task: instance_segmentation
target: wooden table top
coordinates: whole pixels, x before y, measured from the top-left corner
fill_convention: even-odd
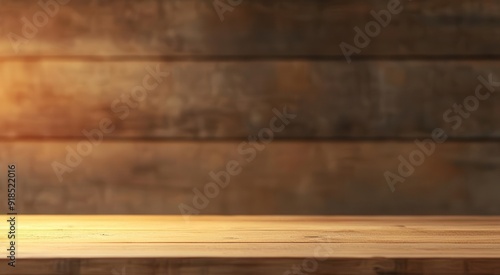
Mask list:
[[[221,257],[234,258],[368,258],[376,257],[395,258],[500,258],[500,217],[454,216],[375,216],[371,217],[363,216],[191,216],[188,222],[181,216],[134,216],[122,215],[118,216],[58,215],[18,215],[16,219],[16,231],[17,258],[22,259],[53,258],[217,258]],[[0,239],[2,252],[6,250],[8,223],[2,221]]]

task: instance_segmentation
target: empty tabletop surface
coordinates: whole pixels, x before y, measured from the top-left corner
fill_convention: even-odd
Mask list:
[[[500,258],[500,217],[455,216],[191,216],[186,219],[181,216],[123,215],[18,215],[15,219],[15,227],[11,229],[8,222],[1,223],[1,249],[8,249],[9,242],[8,235],[9,230],[14,229],[17,258],[180,258],[305,258],[309,257],[322,258],[370,258],[375,257],[398,258]],[[5,221],[11,217],[4,216]]]

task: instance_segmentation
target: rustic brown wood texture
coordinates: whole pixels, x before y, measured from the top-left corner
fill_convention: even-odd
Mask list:
[[[406,158],[417,146],[411,142],[274,142],[269,144],[252,159],[250,154],[239,154],[240,142],[102,142],[70,173],[62,174],[63,182],[59,181],[51,166],[54,160],[64,164],[69,148],[76,150],[79,142],[8,142],[0,143],[0,150],[3,159],[16,163],[19,168],[18,201],[20,213],[46,214],[181,214],[178,206],[182,203],[193,206],[194,188],[203,191],[206,184],[213,181],[209,175],[226,169],[226,165],[231,159],[241,163],[241,173],[231,177],[228,186],[219,192],[200,213],[209,214],[373,214],[381,215],[402,214],[439,214],[488,215],[500,213],[500,205],[498,201],[500,168],[500,144],[496,142],[449,142],[437,145],[435,152],[403,183],[397,184],[395,193],[391,192],[383,174],[388,170],[398,174],[399,154]]]
[[[257,61],[153,62],[147,61],[113,62],[43,61],[34,62],[14,61],[0,62],[0,80],[5,91],[0,94],[1,138],[32,137],[36,138],[67,137],[78,138],[84,136],[81,131],[99,128],[101,119],[112,119],[115,128],[105,138],[245,138],[270,125],[274,108],[282,111],[284,107],[297,116],[285,130],[275,134],[280,138],[397,138],[429,137],[435,127],[442,127],[452,138],[500,138],[500,94],[500,64],[495,61],[378,61],[357,62],[349,65],[342,61]],[[455,104],[463,105],[466,98],[475,95],[476,87],[483,84],[477,77],[490,78],[498,82],[492,93],[484,87],[482,93],[490,98],[480,101],[478,107],[454,130],[455,122],[444,118],[444,114]],[[166,74],[156,88],[146,92],[143,99],[132,97],[135,87],[142,84],[145,76],[151,84],[157,85],[147,70],[157,67]],[[130,105],[126,105],[124,97],[130,100]]]
[[[344,1],[338,0],[260,0],[244,1],[232,11],[224,13],[224,22],[220,21],[211,1],[199,0],[94,1],[82,0],[72,0],[64,5],[59,5],[59,9],[45,24],[41,24],[33,38],[19,47],[18,54],[40,56],[155,56],[234,56],[343,56],[338,45],[342,42],[353,43],[355,26],[364,28],[365,24],[373,19],[369,12],[386,9],[389,1],[365,0]],[[500,32],[496,16],[500,8],[499,2],[486,0],[446,1],[411,1],[401,0],[402,11],[392,16],[391,23],[359,54],[394,56],[422,55],[443,56],[466,55],[479,56],[500,54]],[[4,1],[0,15],[2,26],[1,37],[6,37],[9,33],[22,34],[24,16],[32,23],[34,14],[44,10],[34,0]],[[0,56],[14,55],[10,39],[1,39],[0,44]]]
[[[500,79],[498,1],[401,1],[402,10],[357,56],[362,58],[348,65],[338,48],[341,42],[353,43],[355,26],[363,28],[373,17],[370,13],[387,7],[387,1],[293,0],[245,0],[220,20],[211,0],[94,1],[74,0],[59,6],[53,16],[14,52],[9,36],[13,33],[22,36],[25,16],[29,21],[43,10],[37,1],[3,1],[0,11],[0,152],[2,163],[15,162],[19,168],[20,212],[63,214],[179,214],[178,204],[192,202],[194,188],[201,188],[210,181],[209,172],[222,170],[231,158],[246,159],[237,150],[239,143],[255,136],[274,117],[273,108],[281,110],[285,107],[297,116],[244,170],[201,213],[213,214],[499,214],[498,193],[499,164],[498,153],[500,102],[498,92],[494,92],[456,129],[442,117],[447,110],[475,93],[479,76]],[[382,173],[397,170],[399,154],[406,156],[414,149],[413,138],[428,138],[436,127],[442,127],[453,141],[438,146],[435,153],[391,194]],[[102,119],[110,119],[114,128],[81,164],[59,181],[51,166],[54,160],[64,163],[67,146],[74,147],[87,137],[81,132],[99,129]],[[116,113],[112,104],[128,96],[157,65],[170,74],[138,104]]]
[[[31,25],[34,20],[43,20],[44,10],[36,0],[7,0],[0,4],[0,165],[0,178],[8,162],[17,164],[17,212],[24,214],[166,214],[178,216],[18,216],[18,268],[8,268],[5,258],[0,259],[0,274],[118,275],[203,274],[368,274],[372,275],[423,274],[500,274],[500,218],[500,203],[500,97],[497,86],[486,89],[492,94],[456,126],[442,117],[446,111],[475,93],[481,77],[500,81],[500,2],[491,0],[431,0],[413,1],[401,0],[402,12],[392,15],[390,23],[347,63],[338,44],[343,42],[354,45],[355,27],[364,29],[375,13],[387,8],[388,0],[244,0],[220,20],[211,0],[146,0],[140,1],[56,0],[47,6],[51,14],[45,24]],[[186,223],[179,207],[192,207],[212,179],[210,173],[224,171],[232,159],[241,165],[242,173],[230,177],[230,182],[196,212],[205,215],[385,215],[378,217],[285,217],[191,216]],[[386,170],[397,174],[401,156],[406,158],[418,148],[412,140],[429,138],[436,127],[444,128],[450,140],[436,145],[435,152],[402,183],[397,183],[393,194],[384,177]],[[241,143],[256,136],[284,106],[297,117],[265,147],[242,151]],[[85,157],[68,156],[68,150],[80,150],[89,133],[103,127],[103,119],[112,127]],[[295,271],[321,244],[334,251],[312,271]],[[128,98],[139,85],[155,85],[139,103]],[[75,164],[59,179],[53,166],[56,161],[67,166],[68,159]],[[448,217],[392,217],[386,215],[485,215]],[[6,203],[0,203],[0,213],[6,213]],[[6,234],[0,233],[0,243],[6,244]],[[17,37],[22,44],[12,44],[13,34]],[[7,233],[5,221],[0,224],[1,231]],[[157,68],[166,73],[150,73]]]
[[[438,216],[424,217],[401,216],[397,217],[379,217],[346,216],[342,217],[308,216],[206,216],[191,217],[188,222],[179,216],[159,216],[55,215],[22,215],[17,217],[19,252],[18,259],[117,258],[302,258],[322,259],[327,258],[482,258],[500,259],[500,219],[496,217],[473,217],[469,216],[451,217]],[[7,230],[9,225],[5,223],[1,228]],[[2,237],[2,241],[6,241],[7,237]]]
[[[231,275],[238,274],[247,274],[284,275],[286,271],[290,271],[295,266],[300,267],[304,259],[228,259],[205,258],[201,259],[73,259],[69,260],[61,259],[54,260],[40,259],[36,260],[30,259],[23,259],[21,264],[14,269],[10,268],[0,268],[0,275],[123,275],[134,274],[147,275],[184,274],[188,275],[197,274]],[[313,273],[305,273],[301,270],[305,274],[342,275],[379,275],[383,274],[400,275],[432,275],[436,274],[449,275],[486,275],[497,274],[500,269],[500,261],[496,259],[380,259],[326,259],[318,263],[317,270]],[[0,260],[0,265],[7,265],[6,260]]]

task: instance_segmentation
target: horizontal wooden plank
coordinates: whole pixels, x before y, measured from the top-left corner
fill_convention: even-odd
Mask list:
[[[367,243],[400,244],[403,239],[405,244],[433,243],[439,239],[439,243],[452,244],[462,239],[475,244],[500,244],[500,221],[493,217],[484,218],[436,217],[427,218],[423,221],[407,217],[335,217],[311,217],[267,216],[261,219],[260,217],[233,216],[225,217],[202,216],[188,220],[188,226],[183,216],[134,216],[129,220],[127,215],[121,219],[113,216],[64,216],[47,220],[47,215],[21,217],[16,218],[23,229],[22,242],[37,245],[45,244],[49,240],[53,243],[67,244],[69,239],[74,245],[86,245],[86,243],[113,244],[119,245],[127,240],[133,239],[135,243],[149,243],[153,242],[170,243],[299,243],[347,243],[352,244]],[[268,234],[278,230],[281,234]]]
[[[99,243],[99,250],[94,250],[97,244],[89,243],[68,243],[64,244],[59,243],[51,246],[47,243],[25,243],[24,258],[105,258],[114,257],[124,258],[128,257],[137,258],[146,258],[151,257],[155,258],[168,257],[194,258],[205,257],[228,258],[263,258],[283,257],[287,258],[314,257],[314,251],[320,244],[304,243],[285,244],[279,243],[154,243],[144,244],[131,241],[127,242],[117,243]],[[359,258],[382,257],[400,258],[417,257],[438,258],[442,257],[457,258],[471,257],[482,258],[500,258],[499,252],[500,244],[481,244],[467,243],[463,244],[449,243],[445,244],[437,243],[422,243],[416,244],[394,243],[372,243],[368,244],[364,243],[328,243],[322,244],[326,249],[338,251],[332,257]],[[54,253],[46,253],[48,247],[53,249]]]
[[[198,0],[151,0],[130,2],[95,0],[62,0],[45,2],[67,3],[49,7],[50,17],[35,0],[4,1],[0,15],[2,26],[0,46],[0,55],[6,56],[16,55],[8,34],[17,34],[16,40],[25,42],[16,47],[18,55],[60,55],[148,56],[152,55],[181,56],[343,56],[339,44],[343,42],[354,44],[355,26],[364,29],[367,23],[375,20],[370,11],[388,10],[389,1],[341,0],[261,0],[243,1],[223,14],[222,23],[212,1]],[[447,1],[412,1],[400,0],[398,13],[393,13],[386,28],[381,28],[380,35],[372,37],[370,44],[361,50],[359,55],[383,55],[394,56],[417,55],[498,55],[500,39],[499,23],[496,16],[500,6],[497,2],[487,0]]]
[[[426,214],[499,215],[500,211],[498,202],[500,167],[500,146],[497,142],[481,143],[448,142],[436,145],[435,152],[402,183],[395,184],[395,193],[391,192],[384,175],[386,170],[399,175],[400,156],[407,160],[410,153],[420,148],[411,142],[276,142],[265,145],[229,142],[104,142],[93,148],[92,152],[79,158],[68,152],[85,149],[77,142],[0,142],[3,163],[16,163],[18,167],[18,211],[25,214],[182,214],[179,206],[183,204],[195,209],[194,214],[278,214],[325,215],[330,214],[377,215]],[[52,166],[56,161],[72,171],[60,171],[61,182]],[[216,188],[211,172],[218,175],[223,187]],[[229,162],[233,176],[225,176]],[[211,198],[202,199],[198,192],[205,193]],[[235,169],[233,159],[240,165],[241,170]],[[1,204],[4,214],[6,205]]]
[[[500,99],[495,84],[481,90],[480,96],[490,96],[483,100],[477,99],[476,88],[484,83],[477,78],[500,80],[500,63],[492,61],[450,61],[360,62],[347,66],[342,62],[286,61],[218,62],[81,62],[50,61],[28,62],[0,62],[0,79],[3,91],[0,95],[1,138],[42,137],[87,138],[83,131],[111,138],[245,138],[269,126],[277,111],[297,115],[286,127],[272,134],[278,138],[397,138],[428,137],[436,127],[442,127],[452,138],[500,138]],[[453,104],[463,105],[465,99],[471,96],[477,100],[477,106],[469,100],[462,116]],[[104,133],[101,124],[106,119],[111,130]],[[142,93],[138,87],[144,84],[152,89]],[[280,120],[275,125],[281,126]]]
[[[97,258],[187,258],[313,258],[317,259],[332,258],[500,258],[500,219],[496,217],[475,218],[472,222],[469,217],[404,217],[400,218],[392,217],[390,221],[385,221],[383,217],[320,217],[296,216],[283,218],[279,216],[265,217],[261,222],[258,217],[239,217],[235,219],[225,216],[192,217],[187,223],[182,216],[140,216],[120,215],[114,216],[68,215],[39,215],[35,216],[21,215],[15,218],[20,230],[16,239],[20,246],[17,259]],[[490,243],[477,239],[475,235],[486,235],[490,237]],[[5,232],[9,231],[9,223],[4,223],[0,228]],[[417,227],[405,226],[408,220]],[[7,242],[7,236],[0,238],[3,244]],[[325,228],[323,232],[317,232],[320,227]],[[373,229],[378,230],[378,234],[372,234]],[[3,216],[3,220],[8,220],[8,216]],[[123,227],[116,227],[117,222]]]
[[[233,259],[199,258],[197,259],[70,259],[45,260],[35,259],[22,259],[15,268],[0,268],[0,275],[70,275],[74,274],[87,275],[120,275],[135,274],[154,275],[175,274],[220,274],[224,275],[245,274],[259,274],[268,275],[283,274],[295,267],[304,273],[314,265],[307,259]],[[326,259],[317,262],[317,269],[312,274],[321,274],[350,275],[354,274],[367,275],[391,274],[398,275],[414,275],[421,274],[430,275],[434,274],[477,275],[494,274],[500,267],[499,259],[380,259]],[[7,265],[7,261],[2,259],[0,265]]]

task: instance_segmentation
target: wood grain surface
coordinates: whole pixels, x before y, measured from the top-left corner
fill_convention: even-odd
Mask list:
[[[153,0],[131,1],[84,0],[1,0],[0,26],[0,164],[15,163],[18,171],[17,208],[21,214],[65,214],[58,216],[19,215],[19,266],[10,269],[4,257],[0,258],[0,275],[86,275],[243,274],[436,275],[500,275],[500,221],[498,216],[417,216],[422,215],[500,215],[500,170],[500,98],[496,90],[456,127],[443,114],[475,93],[480,77],[500,79],[500,2],[491,0],[428,0],[414,1],[400,0],[401,13],[392,15],[390,23],[347,63],[339,46],[342,42],[355,45],[355,27],[364,28],[390,1],[370,0],[243,0],[220,19],[211,0]],[[449,138],[392,193],[384,177],[385,171],[397,172],[400,161],[418,148],[412,140],[428,138],[435,128],[444,128]],[[180,204],[193,206],[194,193],[213,181],[209,173],[222,171],[231,159],[241,164],[243,170],[202,209],[186,223],[182,216],[155,216],[150,214],[180,215]],[[88,138],[83,132],[99,129],[103,120],[111,121],[113,128],[60,181],[52,166],[55,161],[66,164],[69,150],[76,150]],[[256,136],[284,106],[297,117],[262,150],[241,152],[241,143]],[[157,65],[169,75],[141,101],[124,103],[137,88]],[[312,269],[305,270],[318,247],[330,252]],[[413,216],[202,216],[213,215],[417,215]],[[152,216],[70,216],[74,214],[144,214]],[[43,25],[31,25],[34,19],[41,20],[49,8],[51,14]],[[5,252],[6,234],[0,233],[0,249]],[[7,223],[1,222],[0,231],[7,232]],[[0,213],[6,213],[6,203],[0,204]],[[12,44],[14,34],[23,44]]]
[[[240,174],[231,177],[228,186],[220,189],[218,196],[214,197],[200,213],[221,215],[226,214],[282,214],[321,215],[325,214],[406,215],[418,214],[437,215],[491,215],[500,213],[499,194],[500,161],[499,157],[500,145],[496,142],[449,142],[437,145],[434,154],[427,158],[406,181],[395,186],[396,191],[392,193],[384,177],[386,171],[398,173],[399,155],[407,159],[410,153],[419,148],[412,142],[326,142],[276,141],[266,145],[262,151],[254,150],[255,155],[239,152],[240,142],[187,142],[103,142],[93,148],[92,154],[81,157],[81,163],[76,165],[71,172],[63,174],[61,183],[51,165],[56,161],[67,166],[66,158],[71,150],[77,150],[79,142],[74,141],[30,142],[0,142],[0,151],[2,158],[18,165],[18,208],[22,214],[180,214],[178,206],[182,203],[193,206],[194,188],[203,191],[206,184],[213,181],[210,172],[218,173],[226,170],[228,161],[235,160],[243,167]],[[241,147],[252,152],[253,145],[245,144]],[[5,213],[5,204],[1,204],[0,208]]]
[[[444,128],[452,139],[491,139],[500,137],[500,94],[500,63],[493,61],[372,61],[358,62],[348,65],[344,62],[328,61],[259,61],[237,62],[216,61],[196,62],[155,62],[151,61],[119,62],[46,61],[30,62],[18,61],[0,62],[0,77],[2,93],[0,93],[1,138],[86,138],[82,132],[97,129],[104,118],[113,121],[113,130],[106,134],[105,138],[186,139],[212,139],[245,138],[269,126],[271,119],[276,116],[272,109],[283,111],[284,107],[297,117],[283,130],[275,133],[277,138],[387,139],[428,137],[436,127]],[[478,106],[461,116],[455,111],[445,114],[455,105],[464,105],[465,98],[476,97],[476,88],[484,83],[477,78],[492,78],[496,85],[491,92],[486,87],[480,92],[489,98],[478,101]],[[134,88],[142,85],[145,78],[149,84],[157,87],[136,98]],[[158,69],[168,75],[157,84],[149,71]]]
[[[372,258],[376,257],[393,258],[500,258],[500,219],[496,217],[443,217],[439,216],[427,217],[375,217],[275,216],[200,216],[192,217],[187,221],[181,216],[78,216],[21,215],[17,217],[18,233],[18,259],[97,258],[220,258]],[[5,242],[7,237],[2,237],[2,246]],[[2,230],[7,230],[7,225],[2,225]]]
[[[355,34],[354,27],[364,28],[367,23],[374,20],[371,11],[377,12],[387,8],[389,1],[365,0],[344,1],[340,0],[260,0],[244,1],[230,12],[225,13],[222,23],[211,1],[199,0],[156,0],[136,1],[72,0],[63,5],[43,24],[38,24],[35,35],[29,35],[27,42],[18,47],[17,55],[14,51],[11,42],[7,37],[11,32],[23,38],[24,17],[32,24],[34,15],[44,11],[34,0],[4,1],[0,14],[2,21],[0,56],[177,56],[191,57],[206,56],[211,57],[229,56],[237,58],[248,56],[278,57],[283,56],[333,56],[343,59],[339,44],[343,42],[353,44]],[[359,54],[363,56],[482,56],[499,54],[500,33],[496,16],[500,8],[500,4],[495,1],[482,0],[452,1],[411,1],[401,0],[399,5],[402,9],[401,13],[392,15],[390,23]]]
[[[387,258],[365,259],[326,259],[319,261],[315,272],[306,272],[301,266],[304,262],[312,266],[308,259],[286,258],[273,259],[265,258],[244,258],[240,259],[228,258],[204,258],[190,259],[186,258],[178,259],[174,258],[136,259],[103,259],[23,259],[16,268],[0,268],[0,275],[127,275],[131,274],[144,275],[194,275],[198,274],[231,275],[237,274],[252,275],[258,274],[273,275],[289,275],[291,271],[295,273],[329,275],[379,275],[383,274],[400,275],[493,275],[499,274],[500,268],[500,260],[496,259],[413,259],[393,259]],[[7,265],[6,261],[2,259],[0,265]],[[309,266],[305,269],[311,270]]]

